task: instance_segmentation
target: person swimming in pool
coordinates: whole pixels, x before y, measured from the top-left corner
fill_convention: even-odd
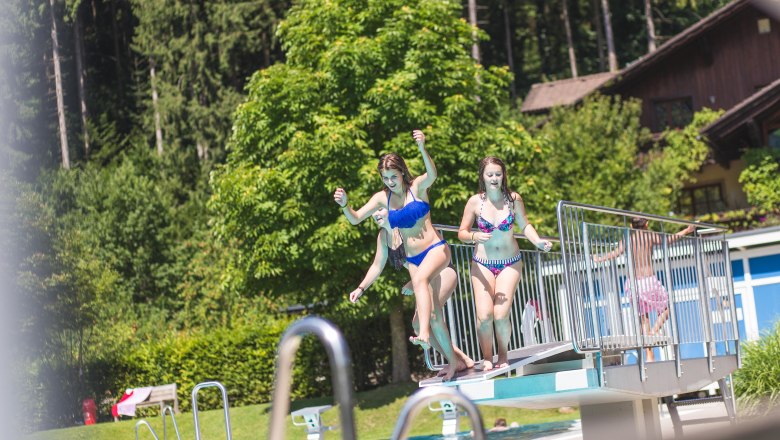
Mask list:
[[[434,229],[430,217],[430,208],[428,191],[438,176],[436,168],[425,147],[425,134],[419,130],[414,130],[413,134],[425,166],[425,173],[417,177],[412,176],[402,157],[394,153],[389,153],[381,156],[377,167],[384,185],[383,190],[374,194],[369,201],[357,210],[349,207],[347,192],[342,188],[337,188],[334,194],[334,199],[352,225],[356,225],[363,221],[381,208],[387,209],[387,219],[391,228],[398,228],[401,236],[412,281],[420,328],[418,335],[410,337],[411,342],[424,348],[430,347],[430,340],[432,312],[432,294],[430,286],[432,280],[450,264],[451,256],[449,247],[438,231]],[[443,353],[452,364],[456,361],[453,353]]]
[[[479,166],[479,191],[467,201],[457,236],[461,241],[475,244],[474,254],[471,265],[471,275],[474,292],[477,318],[477,334],[483,357],[483,370],[492,371],[494,350],[493,343],[494,333],[498,348],[497,367],[502,368],[508,366],[508,348],[511,336],[510,312],[514,294],[518,285],[522,268],[521,253],[513,234],[515,225],[538,249],[548,252],[552,246],[551,242],[541,239],[533,226],[528,222],[522,198],[509,188],[505,164],[499,158],[488,156],[481,160]],[[479,231],[472,233],[471,228],[476,220]]]

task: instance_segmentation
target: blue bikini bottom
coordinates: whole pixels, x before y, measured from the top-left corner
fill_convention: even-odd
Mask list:
[[[407,256],[407,262],[415,265],[419,267],[423,261],[430,250],[436,247],[448,244],[447,243],[446,240],[441,240],[441,241],[433,244],[420,253],[414,256]]]

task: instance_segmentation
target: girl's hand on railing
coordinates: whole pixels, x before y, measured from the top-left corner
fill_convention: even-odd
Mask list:
[[[348,198],[347,194],[343,188],[337,188],[334,193],[334,199],[337,204],[342,208],[347,206]]]
[[[362,296],[364,292],[361,288],[357,288],[350,293],[349,298],[352,303],[356,303],[358,299]]]
[[[492,233],[476,232],[475,232],[473,236],[474,241],[475,245],[477,243],[484,243],[488,241],[492,237]]]
[[[544,251],[545,252],[549,252],[552,248],[552,243],[548,241],[544,240],[537,243],[536,242],[536,247],[540,250]]]

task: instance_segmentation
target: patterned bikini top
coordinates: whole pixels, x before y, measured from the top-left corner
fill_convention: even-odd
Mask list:
[[[511,208],[509,209],[509,213],[507,217],[499,224],[495,226],[490,222],[485,219],[482,215],[482,211],[484,204],[485,196],[482,200],[482,204],[480,208],[480,214],[477,220],[477,223],[479,230],[485,233],[490,233],[495,230],[504,231],[510,231],[514,222],[514,216]],[[509,206],[508,202],[505,198],[505,202],[504,206]]]
[[[395,210],[390,209],[390,198],[392,193],[388,191],[388,220],[391,228],[397,228],[406,229],[411,228],[416,224],[418,220],[426,216],[430,211],[430,204],[421,200],[417,201],[410,189],[409,193],[412,195],[413,201],[408,204],[404,205],[401,209]]]

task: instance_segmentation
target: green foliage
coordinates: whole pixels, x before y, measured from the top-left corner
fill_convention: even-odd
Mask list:
[[[720,213],[712,213],[697,217],[697,220],[706,223],[716,223],[726,225],[730,232],[734,232],[780,225],[780,208],[771,209],[757,208],[744,209],[728,211]]]
[[[476,187],[477,161],[486,154],[500,154],[509,160],[513,169],[525,170],[540,151],[523,127],[506,116],[508,73],[503,69],[481,67],[468,56],[472,29],[461,17],[461,5],[448,1],[422,1],[310,0],[295,5],[277,31],[289,60],[255,74],[248,87],[249,99],[237,109],[227,165],[212,176],[214,196],[210,204],[216,214],[214,226],[221,239],[237,246],[228,271],[229,288],[245,294],[284,295],[284,302],[341,299],[367,265],[375,247],[375,230],[367,224],[355,229],[344,220],[332,200],[332,192],[338,185],[347,188],[352,206],[358,206],[382,187],[375,170],[377,156],[392,150],[404,156],[415,174],[424,169],[409,132],[416,127],[427,131],[429,148],[440,174],[431,194],[435,222],[454,223],[460,218],[462,205]],[[398,290],[378,287],[387,295]]]
[[[635,100],[623,100],[618,97],[592,96],[577,108],[559,107],[552,111],[549,122],[539,131],[550,151],[543,168],[539,166],[537,173],[547,201],[544,205],[546,218],[554,219],[555,202],[562,199],[611,207],[626,208],[631,206],[634,199],[633,191],[638,174],[635,164],[638,146],[649,141],[649,132],[639,125],[640,103]],[[550,220],[550,226],[557,226]]]
[[[644,158],[644,170],[638,183],[635,187],[635,200],[634,209],[638,211],[666,215],[674,210],[676,206],[680,190],[688,183],[693,181],[692,175],[699,170],[704,163],[709,153],[709,146],[699,133],[702,128],[714,121],[721,115],[723,111],[715,111],[705,108],[695,114],[691,123],[682,129],[669,129],[663,133],[661,144],[648,152]]]
[[[743,156],[747,166],[740,174],[739,181],[743,186],[749,203],[753,206],[760,208],[774,210],[780,207],[780,152],[769,148],[747,150]]]
[[[742,345],[742,355],[743,361],[742,368],[737,371],[734,376],[734,390],[740,405],[747,413],[760,414],[768,412],[780,402],[780,321],[776,321],[773,329],[765,334],[757,341],[747,342]]]

